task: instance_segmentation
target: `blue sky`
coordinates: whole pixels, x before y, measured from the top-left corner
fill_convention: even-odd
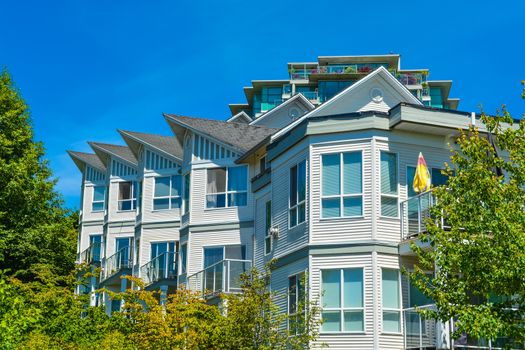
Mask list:
[[[400,53],[403,68],[430,68],[430,79],[450,79],[454,81],[451,96],[462,98],[459,110],[478,111],[481,104],[491,114],[504,102],[516,118],[525,111],[525,104],[520,98],[520,80],[525,78],[525,40],[523,33],[525,1],[332,1],[328,2],[298,1],[104,1],[63,0],[59,1],[2,1],[0,27],[0,65],[8,68],[31,108],[37,139],[44,142],[52,168],[59,179],[58,186],[70,207],[77,208],[79,204],[80,174],[64,150],[89,151],[86,140],[121,143],[116,128],[164,134],[170,134],[161,112],[221,119],[229,116],[228,103],[244,102],[243,88],[253,79],[287,78],[286,63],[292,61],[314,61],[318,55],[356,55]]]

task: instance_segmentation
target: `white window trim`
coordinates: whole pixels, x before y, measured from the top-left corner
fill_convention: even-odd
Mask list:
[[[270,200],[266,200],[268,201],[265,201],[265,231],[266,229],[264,240],[264,256],[267,256],[273,253],[273,235],[269,233],[272,227],[272,201]],[[269,227],[266,227],[266,225],[268,221],[268,206],[267,208],[269,202],[270,204],[270,223]],[[267,252],[266,247],[266,242],[268,238],[270,241],[270,248],[269,252]]]
[[[248,166],[244,165],[238,166],[228,166],[214,167],[206,168],[206,176],[205,187],[206,185],[204,204],[205,202],[205,210],[214,210],[227,208],[231,208],[244,207],[248,205],[248,183],[249,171]],[[222,168],[226,168],[225,188],[225,192],[207,193],[208,176],[208,170],[220,169]],[[229,168],[237,168],[239,167],[245,167],[247,176],[246,177],[246,190],[242,191],[229,191],[228,188]],[[225,207],[207,207],[207,195],[222,195],[225,195]],[[242,194],[245,193],[247,197],[246,201],[246,205],[238,206],[240,205],[229,205],[228,194]]]
[[[177,269],[181,272],[177,272],[181,275],[187,275],[188,271],[188,246],[189,246],[188,242],[184,242],[186,243],[180,244],[180,254],[176,254],[180,257],[178,258],[180,267]],[[183,257],[182,251],[183,253],[183,248],[184,246],[186,251],[184,255]],[[183,267],[185,268],[183,271]]]
[[[297,184],[296,188],[297,192],[295,193],[297,202],[294,206],[291,206],[291,198],[288,194],[288,228],[291,229],[295,228],[305,223],[307,219],[306,209],[307,193],[307,181],[308,177],[307,175],[308,171],[307,167],[306,158],[297,162],[293,165],[289,167],[288,173],[289,189],[291,188],[291,179],[290,172],[293,167],[297,167],[297,171],[299,169],[299,165],[303,162],[305,163],[305,197],[303,201],[299,202],[298,199],[298,177],[299,171],[296,172],[297,178],[296,177]],[[298,208],[304,204],[305,210],[304,221],[299,222],[299,212]],[[296,223],[293,227],[291,224],[291,213],[293,209],[296,209]]]
[[[321,325],[319,332],[321,334],[366,334],[366,312],[365,291],[366,287],[365,282],[365,266],[354,266],[350,267],[319,269],[320,286],[321,292],[323,292],[322,275],[323,271],[327,271],[334,270],[340,272],[340,308],[327,308],[323,306],[324,293],[321,293],[321,303],[320,301],[321,309],[321,319],[323,311],[339,311],[340,315],[340,319],[341,331],[323,331]],[[349,307],[351,308],[344,307],[344,270],[353,270],[361,269],[362,273],[362,307],[359,308],[355,307]],[[344,331],[344,311],[362,311],[363,315],[363,330],[359,331]]]
[[[182,216],[186,215],[190,213],[191,205],[190,206],[191,198],[191,172],[188,173],[182,176],[182,180],[181,187],[182,191],[181,202]],[[185,199],[185,195],[186,191],[187,190],[188,195],[187,199]],[[188,183],[186,183],[186,177],[188,177]],[[186,187],[190,188],[186,189]]]
[[[363,150],[356,150],[354,151],[349,151],[329,153],[325,153],[321,154],[320,179],[321,187],[320,192],[321,192],[320,215],[321,220],[335,220],[343,218],[364,218],[364,173],[363,169],[364,163],[364,159]],[[348,153],[357,153],[357,152],[361,153],[361,193],[344,194],[344,182],[343,159],[343,154]],[[326,155],[332,155],[337,154],[341,155],[340,156],[340,195],[323,195],[323,180],[322,161],[322,157]],[[345,198],[358,198],[360,196],[362,205],[361,210],[361,214],[353,216],[345,216],[343,203]],[[323,205],[322,203],[323,199],[335,199],[339,197],[340,212],[340,216],[328,217],[323,217]]]
[[[398,152],[394,152],[387,150],[379,150],[379,178],[380,176],[379,185],[380,196],[379,201],[379,217],[386,219],[400,219],[400,203],[399,199],[400,185],[400,180],[399,182],[400,175],[399,154]],[[381,186],[382,181],[381,176],[381,153],[395,154],[396,158],[397,184],[396,182],[396,195],[384,193],[383,194]],[[383,197],[388,198],[392,198],[396,199],[397,216],[388,216],[382,215],[382,205],[381,205]]]
[[[104,212],[106,206],[106,202],[107,186],[101,185],[95,185],[91,188],[93,188],[92,198],[91,207],[91,212],[95,213],[100,212]],[[97,188],[98,187],[103,187],[104,189],[104,196],[103,200],[95,200],[95,188]],[[102,209],[98,210],[93,210],[93,205],[96,203],[101,203],[103,204]]]
[[[131,212],[136,210],[137,208],[137,200],[135,190],[135,186],[138,186],[137,181],[118,181],[117,184],[117,212]],[[131,194],[131,198],[129,199],[124,199],[122,200],[118,199],[118,197],[120,194],[120,184],[123,183],[127,183],[127,182],[131,183],[131,188],[130,190]],[[131,209],[127,210],[120,210],[120,203],[124,203],[125,202],[131,202]]]
[[[387,334],[398,335],[403,334],[404,322],[403,323],[402,300],[402,295],[401,276],[400,269],[396,268],[392,268],[383,266],[381,268],[381,278],[380,282],[381,288],[381,313],[380,311],[381,319],[381,334]],[[391,270],[396,270],[398,275],[398,293],[399,299],[398,301],[399,305],[399,309],[391,308],[384,308],[384,301],[382,297],[383,289],[383,273],[382,273],[384,269]],[[384,311],[391,312],[399,312],[399,320],[400,324],[399,327],[399,332],[384,331]]]
[[[154,177],[153,180],[154,187],[153,185],[152,207],[151,205],[152,211],[165,211],[172,210],[181,209],[182,205],[182,197],[180,194],[182,191],[182,182],[184,181],[183,176],[179,175],[168,175],[164,176],[162,176]],[[169,188],[169,195],[167,196],[163,196],[155,197],[155,190],[157,185],[156,183],[156,179],[160,178],[164,178],[162,177],[169,177],[170,181]],[[173,177],[174,177],[176,176],[180,177],[181,188],[179,190],[179,195],[174,196],[173,194],[172,196],[172,189]],[[155,209],[155,200],[157,199],[168,199],[168,208],[166,209]],[[178,198],[180,199],[180,203],[179,208],[172,208],[172,199],[176,199],[174,198]]]

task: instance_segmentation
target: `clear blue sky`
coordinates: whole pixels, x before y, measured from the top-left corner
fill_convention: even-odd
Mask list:
[[[123,143],[116,132],[116,128],[165,134],[170,133],[161,112],[222,119],[229,116],[228,103],[245,102],[242,87],[248,85],[252,79],[278,79],[287,77],[286,63],[292,61],[314,61],[318,55],[356,55],[400,53],[403,68],[430,68],[430,79],[450,79],[454,81],[451,96],[461,98],[459,110],[478,111],[480,103],[491,114],[504,102],[516,118],[525,111],[525,104],[520,98],[520,80],[525,78],[525,39],[523,33],[525,14],[525,1],[451,1],[248,1],[76,1],[5,1],[0,2],[0,65],[8,68],[31,108],[37,138],[45,143],[48,158],[59,181],[58,186],[70,207],[79,207],[80,174],[64,150],[89,151],[87,140]]]

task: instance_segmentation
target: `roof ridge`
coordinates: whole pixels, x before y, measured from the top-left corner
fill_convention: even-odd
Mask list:
[[[217,122],[226,125],[232,125],[233,123],[223,120],[206,118],[198,117],[186,116],[168,113],[164,113],[165,116],[172,117],[177,117],[188,118],[197,120],[206,121]],[[272,130],[272,129],[279,130],[278,128],[270,128],[260,125],[253,125],[245,123],[234,123],[237,125],[242,125],[250,127]]]

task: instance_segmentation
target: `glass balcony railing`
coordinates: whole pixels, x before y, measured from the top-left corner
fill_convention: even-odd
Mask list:
[[[363,63],[359,64],[352,64],[330,65],[326,65],[314,67],[294,68],[290,69],[290,80],[307,80],[310,75],[317,74],[367,74],[373,71],[381,66],[388,68],[388,64],[384,63]]]
[[[103,274],[103,279],[107,279],[118,272],[124,269],[128,269],[132,268],[132,251],[131,247],[127,246],[119,250],[114,254],[105,260],[105,266]]]
[[[188,289],[201,292],[206,296],[215,295],[221,293],[237,293],[241,292],[241,275],[246,272],[251,268],[251,261],[245,260],[225,259],[210,266],[192,275],[187,277],[186,284]]]
[[[427,191],[402,202],[401,203],[401,225],[402,239],[408,239],[417,236],[417,235],[426,231],[426,221],[430,216],[430,209],[434,203],[434,197],[431,191]]]
[[[420,72],[409,72],[405,73],[398,73],[395,75],[398,80],[399,81],[404,85],[419,85],[426,81],[426,75]]]
[[[146,286],[161,280],[177,280],[177,254],[174,252],[166,252],[156,257],[149,262],[142,266],[140,270],[140,275]]]
[[[307,99],[311,101],[317,100],[318,98],[318,92],[316,91],[299,91],[301,92],[296,92],[296,94],[301,94]]]
[[[97,243],[92,243],[89,247],[82,252],[80,254],[80,259],[79,259],[81,263],[86,263],[90,265],[95,264],[100,264],[101,258],[101,243],[99,242],[95,242]]]

